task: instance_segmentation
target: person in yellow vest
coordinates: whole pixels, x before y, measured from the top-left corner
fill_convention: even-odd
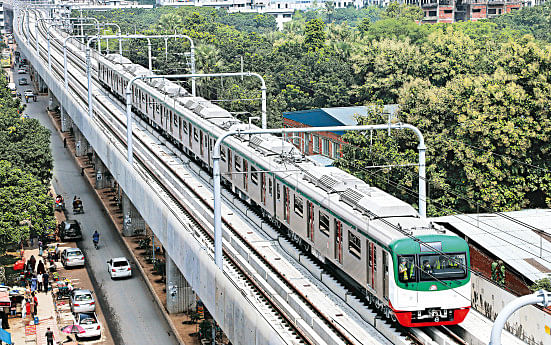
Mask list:
[[[408,274],[407,270],[406,259],[404,258],[402,258],[398,269],[399,271],[399,276],[402,280],[407,281],[408,279]]]

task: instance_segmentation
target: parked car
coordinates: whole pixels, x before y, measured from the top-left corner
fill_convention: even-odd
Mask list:
[[[108,271],[112,279],[117,278],[130,277],[132,276],[132,272],[130,264],[127,259],[123,257],[113,258],[107,261]]]
[[[18,84],[21,85],[28,85],[28,80],[25,78],[23,77],[18,79]]]
[[[95,300],[93,296],[91,291],[86,289],[76,289],[71,292],[70,305],[72,313],[86,313],[95,311]]]
[[[74,316],[74,323],[80,326],[84,329],[84,333],[80,333],[76,335],[78,338],[82,338],[101,337],[101,325],[98,319],[96,314],[93,312],[86,313],[79,313]]]
[[[59,236],[62,241],[71,240],[82,240],[82,234],[80,225],[77,220],[67,220],[60,223],[59,228]],[[25,91],[25,96],[27,96],[27,91]]]
[[[84,266],[85,264],[85,259],[83,254],[79,248],[67,248],[62,251],[60,259],[63,266],[65,267]]]

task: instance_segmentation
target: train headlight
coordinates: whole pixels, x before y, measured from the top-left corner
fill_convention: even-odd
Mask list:
[[[437,290],[437,285],[431,285],[430,288],[431,291],[433,291]]]

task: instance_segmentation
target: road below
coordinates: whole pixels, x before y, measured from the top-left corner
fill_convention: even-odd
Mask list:
[[[135,276],[130,279],[111,281],[107,268],[106,262],[109,258],[122,256],[130,258],[130,256],[106,213],[97,199],[94,191],[80,174],[80,170],[70,152],[63,147],[63,143],[46,111],[49,99],[45,96],[39,96],[37,102],[29,102],[25,112],[29,117],[38,119],[42,124],[51,131],[51,149],[54,160],[53,183],[56,190],[62,194],[66,202],[67,209],[71,211],[71,202],[74,195],[78,195],[83,202],[85,213],[77,215],[68,212],[68,219],[76,219],[81,223],[84,239],[77,244],[85,254],[90,275],[95,288],[96,297],[100,302],[110,330],[113,336],[115,344],[161,344],[165,345],[178,344],[168,325],[141,276],[138,269],[132,270]],[[100,234],[100,246],[98,250],[93,249],[92,234],[97,229]],[[31,86],[18,89],[22,93]]]

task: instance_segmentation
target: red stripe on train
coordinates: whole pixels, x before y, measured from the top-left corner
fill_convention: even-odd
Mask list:
[[[388,304],[393,311],[398,321],[402,326],[407,327],[423,327],[427,326],[450,325],[455,325],[463,322],[467,315],[471,307],[460,308],[454,310],[454,317],[452,321],[442,321],[436,322],[432,321],[426,322],[412,322],[412,311],[398,311],[394,309],[390,303]]]

